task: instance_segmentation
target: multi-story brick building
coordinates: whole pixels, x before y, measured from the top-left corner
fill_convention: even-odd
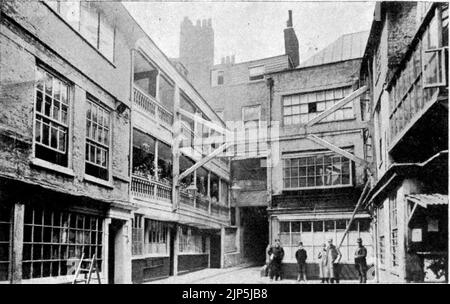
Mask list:
[[[78,4],[9,1],[1,3],[1,63],[1,67],[0,162],[0,235],[0,280],[15,282],[63,282],[71,279],[82,253],[91,258],[96,253],[103,279],[112,282],[130,282],[130,248],[128,241],[131,230],[131,209],[128,200],[129,173],[130,109],[129,83],[130,77],[130,54],[123,29],[108,18],[115,14],[110,5],[98,6],[87,3]]]
[[[300,67],[286,71],[266,74],[270,87],[271,120],[279,123],[279,137],[271,138],[268,165],[268,180],[270,184],[271,200],[268,210],[270,223],[270,241],[279,238],[285,250],[284,269],[286,277],[296,272],[295,250],[301,240],[308,254],[308,278],[318,277],[318,255],[323,245],[330,237],[336,245],[340,244],[341,260],[341,278],[346,279],[355,278],[356,274],[353,265],[353,253],[357,246],[356,239],[360,236],[368,250],[369,260],[372,255],[372,243],[370,231],[370,215],[366,212],[358,212],[345,238],[344,234],[363,188],[370,166],[365,160],[365,151],[363,135],[367,125],[362,115],[364,100],[361,96],[365,88],[359,88],[359,74],[362,57],[368,33],[360,32],[342,36],[334,42],[308,60],[300,63]]]
[[[371,191],[363,203],[373,214],[377,277],[379,282],[404,282],[412,279],[413,260],[415,255],[420,257],[420,266],[424,271],[426,276],[415,280],[448,280],[448,88],[448,3],[418,2],[381,2],[376,5],[374,18],[361,70],[361,78],[370,90],[370,117],[372,121],[371,134],[367,139],[372,141],[374,156],[375,179]]]
[[[103,283],[122,283],[137,282],[206,267],[220,267],[224,264],[223,251],[233,245],[233,235],[228,235],[225,228],[229,223],[229,164],[219,160],[204,162],[193,170],[192,166],[217,146],[205,140],[205,124],[220,131],[225,125],[201,96],[177,70],[134,20],[122,4],[110,2],[15,2],[1,3],[0,58],[1,79],[0,153],[0,281],[21,282],[67,282],[72,280],[82,254],[87,258],[97,257]],[[185,189],[188,184],[197,185],[198,190],[194,199]],[[191,174],[178,179],[189,167]],[[184,110],[192,116],[180,115],[179,109]]]
[[[289,69],[298,64],[298,41],[292,26],[292,18],[290,14],[287,27],[284,31],[286,53],[277,56],[236,63],[234,55],[222,59],[220,64],[214,64],[214,34],[210,20],[201,22],[197,21],[196,26],[187,18],[181,23],[180,40],[180,57],[177,61],[181,62],[187,69],[187,76],[225,122],[230,129],[235,131],[239,139],[238,146],[229,148],[227,155],[232,157],[231,166],[232,181],[241,188],[236,198],[232,200],[232,220],[237,230],[239,245],[236,252],[230,252],[227,256],[226,265],[231,265],[245,261],[256,261],[264,264],[265,256],[264,252],[268,242],[268,220],[266,211],[270,197],[267,192],[266,154],[267,150],[267,126],[269,119],[269,97],[264,74]]]

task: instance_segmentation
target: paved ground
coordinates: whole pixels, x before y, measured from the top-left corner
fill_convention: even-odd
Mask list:
[[[270,282],[269,277],[260,277],[260,266],[256,267],[251,267],[239,266],[241,267],[236,267],[221,269],[205,269],[186,274],[155,281],[149,282],[146,284],[228,284],[232,283],[239,284],[304,284],[304,282],[300,283],[292,279],[286,279],[279,281]],[[316,280],[306,282],[309,284],[316,284],[321,283],[317,280]],[[355,281],[341,281],[345,284],[352,283],[358,283]]]

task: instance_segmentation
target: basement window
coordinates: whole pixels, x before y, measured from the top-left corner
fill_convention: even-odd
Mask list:
[[[26,206],[24,220],[23,260],[22,267],[23,279],[27,279],[64,276],[74,274],[79,261],[84,252],[85,258],[92,258],[95,254],[98,261],[98,266],[101,271],[102,261],[102,249],[103,231],[102,226],[103,222],[101,218],[96,216],[77,213],[44,209],[38,207]]]

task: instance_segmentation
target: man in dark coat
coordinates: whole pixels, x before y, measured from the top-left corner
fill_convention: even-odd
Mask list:
[[[360,283],[366,283],[367,279],[367,265],[366,261],[367,253],[367,249],[363,246],[361,238],[358,238],[357,241],[358,246],[354,254],[354,260],[356,269],[358,272]]]
[[[277,239],[275,241],[275,245],[270,247],[269,251],[268,252],[270,262],[269,263],[269,276],[271,281],[273,281],[274,277],[276,281],[278,279],[282,280],[281,269],[282,260],[284,257],[284,251],[282,247],[281,246],[280,241],[281,240]]]
[[[301,242],[299,242],[299,247],[295,254],[296,259],[298,264],[298,276],[297,281],[299,281],[304,280],[306,283],[306,265],[307,253],[305,249],[303,247],[303,243]]]

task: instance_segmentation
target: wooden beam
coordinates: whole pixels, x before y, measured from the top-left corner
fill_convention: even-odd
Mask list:
[[[355,162],[365,166],[369,166],[369,163],[365,160],[354,155],[349,152],[342,149],[334,145],[323,139],[316,136],[316,135],[311,134],[306,137],[307,138],[312,141],[337,153]]]
[[[367,86],[363,86],[342,99],[337,103],[314,118],[307,122],[306,126],[309,127],[319,122],[329,115],[345,105],[349,102],[363,94],[367,89]]]
[[[196,122],[200,123],[222,134],[226,134],[230,132],[230,131],[223,127],[213,122],[209,121],[206,120],[200,117],[181,108],[179,108],[178,111],[181,115],[185,116],[193,120]]]
[[[408,217],[408,225],[411,220],[414,214],[416,209],[417,209],[418,204],[416,203],[414,203],[414,205]]]
[[[25,208],[24,204],[20,203],[16,203],[14,206],[13,221],[13,243],[11,255],[12,255],[11,264],[12,272],[11,277],[11,281],[13,284],[20,283],[22,279],[22,271],[23,249],[24,221],[24,216]]]
[[[208,155],[197,162],[178,176],[178,181],[180,181],[187,176],[203,165],[211,160],[231,145],[231,143],[225,143],[216,149]]]
[[[351,225],[358,210],[363,201],[366,196],[366,194],[370,189],[370,181],[367,181],[361,194],[353,212],[350,219],[345,231],[337,247],[339,251],[339,249],[341,246],[347,234],[350,229]]]

